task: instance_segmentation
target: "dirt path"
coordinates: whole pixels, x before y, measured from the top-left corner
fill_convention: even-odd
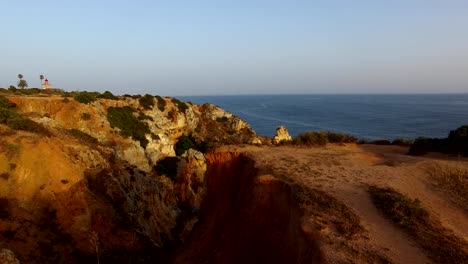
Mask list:
[[[427,263],[431,262],[413,239],[396,227],[379,213],[370,199],[367,189],[368,185],[375,185],[383,187],[391,187],[414,199],[419,199],[424,207],[441,220],[442,224],[461,238],[467,239],[468,230],[466,225],[468,218],[461,210],[442,197],[440,193],[435,192],[427,183],[427,168],[428,164],[448,162],[445,157],[439,158],[416,158],[405,155],[407,149],[391,146],[358,146],[354,145],[340,146],[331,145],[319,148],[275,147],[234,147],[239,151],[244,151],[255,157],[259,167],[272,171],[274,175],[330,194],[354,210],[361,220],[361,224],[366,230],[365,234],[359,237],[338,243],[328,242],[322,247],[330,263],[346,263],[351,259],[358,262],[374,262],[361,256],[370,253],[377,254],[394,263]],[[468,166],[468,161],[462,161],[464,166]],[[327,229],[323,235],[329,236]],[[346,247],[339,245],[345,243]]]

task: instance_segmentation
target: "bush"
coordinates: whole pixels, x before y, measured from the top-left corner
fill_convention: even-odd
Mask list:
[[[92,136],[88,134],[77,129],[68,129],[67,132],[71,135],[76,138],[80,141],[85,143],[89,143],[93,145],[97,145],[98,144],[98,140]]]
[[[411,155],[423,155],[429,152],[439,152],[449,154],[456,154],[461,155],[468,156],[468,126],[467,125],[459,127],[455,130],[451,130],[447,138],[429,138],[421,137],[417,138],[414,142],[410,147],[408,154]]]
[[[0,96],[0,123],[8,125],[11,128],[15,130],[23,130],[35,133],[46,135],[50,135],[50,132],[46,128],[30,119],[22,116],[12,110],[16,106],[8,100],[2,96]]]
[[[8,89],[9,91],[16,92],[17,90],[17,88],[15,86],[11,85],[10,85]]]
[[[62,95],[62,97],[67,97],[65,98],[69,97],[73,97],[75,95],[73,93],[69,92],[63,92]]]
[[[467,125],[459,127],[455,130],[450,131],[448,138],[449,150],[452,153],[457,154],[461,154],[467,157],[468,153],[468,125]]]
[[[16,112],[15,112],[10,109],[4,108],[0,108],[0,123],[5,124],[7,123],[7,120],[17,115]]]
[[[91,92],[80,92],[74,96],[74,99],[79,102],[84,104],[88,104],[97,100],[97,95],[98,97],[99,93]]]
[[[178,164],[180,160],[178,157],[166,157],[166,158],[159,160],[155,166],[155,170],[160,174],[162,174],[168,176],[171,180],[175,181],[177,178],[177,174]]]
[[[117,100],[118,98],[109,91],[105,91],[104,93],[97,96],[97,98],[108,99],[113,100]]]
[[[40,124],[35,122],[32,120],[28,118],[23,117],[17,114],[8,119],[7,121],[7,125],[11,128],[17,130],[22,130],[34,133],[42,134],[43,135],[50,136],[50,132],[44,127]]]
[[[21,94],[28,95],[38,94],[42,91],[40,89],[36,88],[32,88],[28,89],[21,89],[17,91]]]
[[[191,139],[187,136],[186,135],[182,135],[179,139],[175,146],[175,151],[177,156],[178,156],[182,155],[185,151],[191,148],[195,148],[195,146]]]
[[[216,121],[222,123],[229,121],[227,120],[229,119],[225,116],[221,117],[216,118]]]
[[[146,94],[143,97],[139,98],[139,102],[141,106],[143,106],[144,109],[148,109],[148,110],[153,108],[154,104],[154,97],[152,95]]]
[[[410,147],[408,154],[411,155],[423,155],[428,153],[429,152],[436,152],[449,153],[450,151],[448,141],[448,139],[432,138],[418,137]]]
[[[213,143],[209,141],[204,140],[199,143],[195,145],[195,149],[203,153],[207,153],[208,152],[214,148],[214,144]]]
[[[185,112],[188,108],[188,106],[183,102],[182,102],[179,100],[175,98],[173,98],[172,101],[177,107],[180,112],[185,113]]]
[[[173,110],[169,111],[168,110],[167,117],[169,119],[173,119],[175,114],[175,111]]]
[[[91,115],[88,113],[84,113],[81,115],[81,119],[84,120],[90,120],[91,119]]]
[[[377,208],[386,216],[392,220],[395,224],[411,235],[426,252],[431,259],[436,263],[467,263],[468,259],[468,253],[462,248],[466,248],[466,242],[456,236],[450,231],[445,228],[436,218],[430,216],[429,212],[421,206],[420,201],[411,199],[405,196],[393,189],[371,186],[368,190],[372,200]]]
[[[158,108],[162,113],[165,109],[166,105],[166,101],[160,96],[156,96],[157,102],[157,106]]]
[[[421,207],[419,200],[412,200],[390,188],[383,188],[371,186],[369,190],[371,197],[377,208],[387,215],[393,222],[402,227],[410,230],[420,224],[427,224],[429,213]]]
[[[119,128],[121,135],[127,137],[131,136],[134,140],[138,140],[143,148],[145,148],[149,142],[145,135],[150,133],[150,131],[147,123],[142,122],[135,117],[134,113],[136,110],[128,106],[123,107],[109,107],[107,115],[107,118],[111,126]]]
[[[0,108],[11,109],[16,107],[16,104],[12,102],[3,96],[0,96]]]
[[[316,145],[323,146],[329,143],[356,143],[357,139],[354,137],[349,135],[332,132],[324,131],[316,132],[310,131],[312,132],[306,132],[301,134],[297,136],[293,139],[293,144],[300,145]]]

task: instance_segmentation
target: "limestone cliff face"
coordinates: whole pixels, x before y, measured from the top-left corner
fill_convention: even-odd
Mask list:
[[[211,104],[206,104],[201,106],[188,103],[183,103],[187,108],[179,108],[178,103],[170,98],[164,98],[166,105],[162,111],[155,105],[149,109],[144,108],[140,103],[138,98],[124,97],[118,100],[100,99],[89,104],[83,104],[72,99],[57,96],[49,97],[10,97],[9,99],[17,104],[17,109],[22,113],[29,116],[36,121],[52,128],[77,129],[94,137],[100,142],[108,146],[115,146],[116,155],[147,173],[155,163],[163,157],[175,155],[174,145],[182,134],[191,135],[196,139],[219,143],[233,144],[238,143],[249,143],[256,139],[258,144],[258,138],[254,131],[250,128],[249,124],[218,107]],[[142,121],[148,124],[150,132],[144,135],[149,142],[146,147],[142,147],[138,141],[120,136],[118,128],[112,128],[107,118],[108,107],[124,107],[129,106],[137,110],[136,114],[145,115],[148,119]]]
[[[165,260],[170,248],[185,240],[198,220],[198,213],[206,192],[207,161],[201,152],[190,149],[179,157],[175,157],[174,146],[181,135],[190,135],[201,142],[208,141],[214,144],[237,143],[247,143],[258,137],[247,123],[216,106],[207,104],[200,106],[187,103],[184,111],[171,98],[165,98],[166,106],[162,112],[156,105],[149,110],[141,106],[138,99],[127,97],[120,100],[100,99],[88,105],[57,96],[45,97],[9,97],[17,106],[17,111],[42,124],[51,132],[50,136],[15,130],[0,124],[0,237],[3,247],[10,249],[22,263],[89,263],[99,257],[103,263],[118,259],[126,263],[133,262],[138,263]],[[109,107],[127,107],[136,108],[135,115],[145,117],[142,121],[148,125],[149,131],[145,136],[148,142],[144,148],[138,140],[122,136],[118,128],[112,128],[107,118]],[[154,165],[163,157],[172,157],[177,166],[175,175],[167,175],[154,169]],[[69,133],[72,128],[88,134],[97,139],[97,143],[84,140]]]

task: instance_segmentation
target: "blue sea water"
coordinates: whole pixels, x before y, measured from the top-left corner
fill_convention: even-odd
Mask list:
[[[353,135],[361,139],[371,140],[376,139],[393,139],[398,138],[413,139],[419,136],[432,137],[446,137],[450,131],[462,125],[468,125],[468,94],[439,94],[385,95],[262,95],[228,96],[186,96],[177,98],[199,104],[210,103],[220,106],[247,121],[258,134],[266,136],[273,136],[278,125],[285,125],[292,136],[311,130],[325,130],[345,133]]]

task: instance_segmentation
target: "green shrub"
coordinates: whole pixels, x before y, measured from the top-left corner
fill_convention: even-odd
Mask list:
[[[113,100],[117,100],[118,98],[109,91],[105,91],[105,92],[97,96],[97,98],[108,99]]]
[[[143,148],[145,148],[149,142],[145,135],[150,133],[150,131],[147,123],[142,122],[135,117],[134,113],[136,110],[128,106],[123,107],[109,107],[107,115],[107,118],[111,126],[119,128],[121,135],[127,137],[131,137],[135,140],[138,140]]]
[[[81,119],[84,120],[90,120],[91,119],[91,115],[88,113],[84,113],[81,115]]]
[[[429,152],[435,152],[450,153],[449,142],[447,138],[443,139],[437,138],[432,138],[418,137],[410,147],[408,154],[417,156],[418,155],[423,155],[428,153]]]
[[[88,104],[97,100],[97,95],[98,97],[99,93],[91,92],[80,92],[74,96],[74,99],[79,102],[84,104]]]
[[[42,91],[38,88],[32,88],[28,89],[21,89],[17,91],[21,94],[28,95],[38,94]]]
[[[165,109],[166,105],[166,101],[160,96],[156,96],[157,102],[157,106],[158,108],[162,113]]]
[[[195,146],[191,139],[187,136],[186,135],[182,135],[178,140],[178,141],[175,146],[175,151],[177,156],[178,156],[182,155],[185,151],[191,148],[195,148]]]
[[[195,145],[195,149],[203,153],[206,153],[210,151],[214,148],[214,144],[212,142],[205,140],[204,140]]]
[[[73,97],[74,96],[73,93],[69,92],[63,92],[62,95],[62,97]]]
[[[465,241],[454,235],[451,231],[446,229],[437,219],[431,216],[427,210],[423,208],[420,201],[416,199],[411,199],[393,189],[371,186],[368,191],[376,207],[387,217],[413,237],[416,242],[424,249],[429,257],[436,263],[468,263],[468,253],[464,249],[467,245]]]
[[[412,200],[395,191],[394,189],[388,188],[383,188],[371,186],[369,190],[371,197],[377,208],[387,215],[391,220],[401,227],[409,229],[413,228],[419,224],[425,224],[428,220],[428,212],[422,208],[419,200]]]
[[[450,132],[447,138],[430,138],[420,137],[416,139],[410,147],[408,154],[411,155],[423,155],[429,152],[438,152],[450,154],[456,154],[461,155],[468,156],[468,124],[451,131]]]
[[[16,112],[15,112],[10,109],[4,108],[0,108],[0,123],[5,124],[7,123],[7,120],[17,115]]]
[[[15,108],[16,106],[16,104],[12,102],[5,97],[4,96],[0,96],[0,108],[11,109],[11,108]]]
[[[178,164],[180,160],[178,157],[166,157],[166,158],[159,160],[155,166],[155,170],[160,174],[162,174],[168,176],[171,180],[175,181],[177,178],[177,174]]]
[[[354,137],[349,135],[332,132],[326,131],[320,131],[318,132],[313,131],[305,132],[293,138],[293,144],[300,145],[314,145],[323,146],[329,143],[356,143],[357,139]]]
[[[146,94],[144,94],[146,95],[140,98],[139,97],[139,102],[141,106],[143,106],[144,109],[152,109],[154,105],[154,97],[152,95]]]
[[[8,118],[6,122],[9,127],[16,130],[22,130],[34,133],[42,134],[43,135],[50,136],[50,132],[43,126],[41,124],[37,123],[32,120],[28,118],[23,117],[17,114],[14,115],[9,118]]]
[[[17,90],[17,88],[15,86],[11,85],[10,85],[8,89],[9,91],[16,92]]]
[[[185,112],[188,108],[188,106],[183,102],[182,102],[179,100],[175,98],[173,98],[172,101],[177,107],[180,112],[185,113]]]
[[[167,117],[169,119],[173,119],[175,112],[174,110],[170,110],[169,112],[168,110]]]
[[[216,121],[222,123],[229,121],[227,120],[229,119],[225,116],[221,117],[216,118]]]
[[[88,134],[77,129],[68,129],[67,132],[71,135],[76,138],[80,141],[85,143],[89,143],[93,145],[97,145],[98,144],[98,140],[92,136]]]
[[[450,131],[448,138],[449,150],[452,153],[457,154],[461,154],[467,156],[468,154],[468,125],[467,125],[459,127],[455,130]]]

